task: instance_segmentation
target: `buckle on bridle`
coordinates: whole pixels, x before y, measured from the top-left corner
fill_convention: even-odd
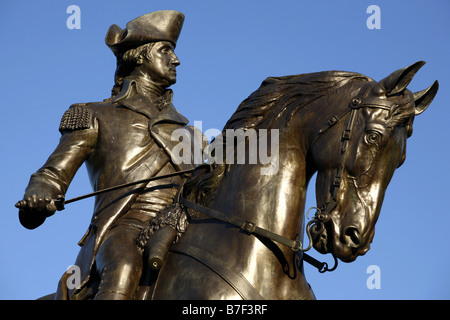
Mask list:
[[[241,229],[249,233],[253,233],[254,232],[256,228],[256,224],[252,222],[248,221],[244,221],[241,227]]]
[[[297,238],[295,241],[294,239],[294,245],[293,243],[292,250],[295,252],[300,251],[302,250],[303,252],[302,247],[302,245],[301,240],[300,242]]]
[[[344,140],[350,140],[351,132],[351,130],[349,129],[345,129],[343,133],[342,138]]]

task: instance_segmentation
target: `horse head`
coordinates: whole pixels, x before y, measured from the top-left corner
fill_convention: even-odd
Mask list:
[[[317,171],[316,192],[318,206],[314,222],[309,230],[312,236],[314,248],[322,253],[331,253],[344,262],[351,262],[368,251],[374,235],[374,228],[379,215],[386,189],[396,169],[402,165],[405,159],[406,141],[411,136],[414,117],[422,113],[430,104],[438,90],[438,81],[434,82],[428,89],[414,93],[406,88],[416,73],[425,63],[421,61],[395,72],[378,82],[370,81],[350,83],[344,87],[337,98],[328,100],[335,103],[334,114],[324,121],[321,128],[316,134],[311,147],[311,155]]]

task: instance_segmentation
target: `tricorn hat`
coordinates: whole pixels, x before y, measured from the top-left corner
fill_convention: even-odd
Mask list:
[[[126,28],[123,29],[114,24],[110,26],[105,38],[106,43],[116,56],[136,47],[152,42],[163,41],[170,41],[175,47],[184,21],[184,16],[181,12],[170,10],[161,10],[143,15],[127,23]]]

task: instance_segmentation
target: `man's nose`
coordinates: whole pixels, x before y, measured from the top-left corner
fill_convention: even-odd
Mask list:
[[[171,62],[172,65],[176,66],[180,65],[180,62],[177,56],[175,55],[177,54],[173,54],[170,62]]]

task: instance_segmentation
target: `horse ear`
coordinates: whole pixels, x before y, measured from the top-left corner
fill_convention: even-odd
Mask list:
[[[438,90],[439,86],[439,84],[437,80],[430,86],[430,87],[424,90],[417,92],[413,94],[415,103],[415,115],[418,115],[425,111],[433,100]]]
[[[405,68],[397,70],[379,82],[386,90],[386,95],[389,96],[396,94],[405,90],[407,86],[411,81],[417,72],[425,63],[424,61],[419,61]]]

